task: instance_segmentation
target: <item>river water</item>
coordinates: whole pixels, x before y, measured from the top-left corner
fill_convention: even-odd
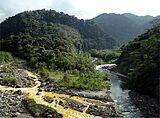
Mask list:
[[[137,93],[130,90],[126,87],[122,78],[122,77],[117,76],[117,74],[113,72],[102,68],[105,66],[111,67],[112,66],[117,66],[114,64],[108,64],[104,65],[96,66],[96,69],[106,74],[110,80],[111,86],[110,88],[111,96],[114,101],[117,105],[117,110],[118,110],[124,114],[124,118],[160,118],[159,112],[160,110],[160,106],[158,101],[148,96]],[[64,118],[98,118],[98,116],[96,116],[86,113],[86,111],[88,108],[88,106],[92,105],[94,101],[94,103],[101,103],[102,105],[102,101],[95,100],[90,102],[89,99],[81,97],[62,94],[58,94],[53,92],[48,92],[42,91],[40,95],[36,93],[38,93],[38,89],[41,84],[39,80],[39,75],[33,73],[27,70],[23,71],[30,77],[32,77],[35,82],[36,86],[29,88],[13,88],[4,86],[0,86],[0,90],[11,90],[15,91],[20,90],[28,97],[33,99],[37,102],[36,103],[45,105],[55,109],[58,113],[62,114]],[[73,109],[67,109],[60,105],[59,106],[59,101],[66,103],[64,102],[66,102],[64,98],[72,100],[79,102],[85,106],[86,108],[81,112],[78,111]],[[55,100],[51,103],[46,102],[43,98],[45,96],[52,98]],[[109,104],[108,105],[111,103],[103,103],[103,105]]]
[[[127,85],[125,81],[124,83],[124,80],[127,80],[126,76],[119,74],[116,73],[112,71],[106,70],[108,69],[103,69],[103,67],[107,67],[106,66],[110,68],[112,66],[117,66],[114,64],[104,64],[106,65],[102,65],[96,66],[96,69],[106,74],[110,80],[111,85],[110,90],[111,93],[110,94],[112,98],[117,105],[117,110],[118,110],[123,113],[124,117],[125,118],[160,118],[160,105],[159,100],[150,96],[135,92],[128,89],[126,85]],[[122,76],[119,76],[120,75]]]
[[[121,78],[122,77],[117,76],[115,73],[110,71],[106,69],[102,69],[101,67],[98,67],[98,70],[102,71],[103,73],[107,74],[108,78],[110,79],[111,85],[110,89],[111,95],[112,98],[117,105],[117,109],[124,114],[124,118],[142,118],[142,116],[140,110],[137,108],[136,107],[132,101],[131,97],[129,95],[130,90],[128,89],[126,89],[128,88],[124,86],[123,87],[124,83]]]

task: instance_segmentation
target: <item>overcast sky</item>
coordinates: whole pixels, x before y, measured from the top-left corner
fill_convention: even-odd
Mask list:
[[[88,19],[92,18],[102,13],[119,13],[117,14],[126,13],[132,13],[138,15],[150,15],[155,16],[160,15],[160,0],[0,0],[0,21],[1,21],[10,16],[12,16],[16,14],[17,13],[28,10],[32,10],[43,9],[43,8],[48,9],[53,9],[60,12],[61,11],[62,11],[69,14],[74,15],[79,18]]]

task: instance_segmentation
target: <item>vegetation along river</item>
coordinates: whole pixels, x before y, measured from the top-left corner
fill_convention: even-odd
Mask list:
[[[117,109],[121,112],[123,113],[125,118],[159,118],[159,112],[160,108],[159,107],[159,103],[157,99],[132,91],[128,89],[126,82],[122,81],[126,79],[128,79],[118,75],[122,75],[106,69],[107,67],[111,66],[115,66],[114,64],[110,65],[111,64],[104,64],[106,65],[101,65],[97,66],[97,70],[99,70],[108,75],[109,78],[111,83],[110,92],[111,92],[111,96],[114,101],[117,105]],[[104,68],[105,66],[106,68]]]
[[[115,105],[112,100],[106,99],[107,97],[102,98],[100,99],[94,96],[95,92],[89,92],[85,91],[81,92],[77,91],[72,91],[72,95],[71,93],[62,92],[62,88],[57,91],[51,91],[51,86],[47,92],[42,86],[42,82],[44,84],[41,80],[41,76],[26,68],[20,67],[21,68],[17,67],[16,68],[11,65],[1,65],[0,68],[0,76],[4,76],[6,75],[4,67],[5,68],[7,69],[12,68],[12,72],[18,74],[15,76],[19,77],[18,76],[23,80],[22,82],[26,83],[27,80],[23,79],[26,78],[29,80],[30,77],[30,82],[34,80],[34,82],[33,86],[27,87],[26,86],[22,87],[18,87],[10,86],[12,87],[5,86],[0,85],[0,99],[3,101],[0,101],[0,107],[3,107],[0,111],[0,116],[7,118],[12,117],[23,118],[21,117],[28,118],[32,118],[36,116],[34,115],[38,116],[38,113],[32,114],[32,115],[24,110],[21,110],[25,107],[22,108],[23,105],[19,105],[17,104],[21,104],[21,100],[24,98],[28,98],[33,100],[38,104],[50,107],[50,108],[55,110],[55,111],[63,116],[63,118],[99,118],[106,117],[104,118],[113,117],[122,117],[116,112],[115,107]],[[47,118],[57,118],[57,117],[53,117],[48,115]],[[103,91],[100,94],[107,95],[105,91],[104,90],[104,94]],[[27,111],[33,111],[34,109],[28,108],[31,109]],[[56,89],[58,88],[53,88]]]
[[[110,90],[110,94],[114,102],[112,100],[106,99],[104,98],[106,98],[105,94],[108,95],[105,90],[99,93],[97,92],[91,92],[87,93],[86,91],[80,92],[75,92],[75,94],[70,95],[72,94],[63,93],[52,91],[45,91],[42,87],[41,89],[42,83],[40,80],[41,76],[25,68],[14,68],[13,70],[21,73],[17,73],[20,77],[22,73],[28,78],[29,76],[34,82],[36,84],[30,87],[22,87],[16,88],[14,87],[0,86],[0,95],[1,95],[0,99],[4,100],[8,99],[10,100],[15,98],[15,96],[14,92],[18,91],[22,91],[22,96],[32,99],[38,104],[44,105],[56,110],[59,114],[62,114],[63,118],[97,118],[101,117],[106,118],[114,117],[119,118],[122,116],[116,111],[119,111],[123,113],[125,118],[158,118],[159,116],[159,109],[158,102],[154,99],[147,96],[136,93],[131,91],[124,86],[121,77],[117,76],[117,74],[106,69],[101,68],[101,66],[96,66],[97,70],[101,71],[104,73],[106,73],[110,80],[111,84]],[[13,116],[15,116],[19,118],[23,117],[28,118],[33,118],[32,116],[24,115],[19,113],[20,111],[17,112],[18,107],[16,108],[13,106],[13,110],[15,114]],[[9,112],[8,114],[4,109],[4,115],[2,110],[1,112],[2,116],[10,116],[5,118],[7,118],[11,117]],[[99,95],[102,97],[101,100],[96,98],[92,96],[96,94],[103,94],[104,96]],[[0,66],[1,71],[1,75],[3,75],[3,65]],[[21,95],[20,95],[15,99],[21,99]],[[5,104],[11,104],[12,106],[12,104],[8,102]],[[114,66],[114,64],[112,65],[106,65],[109,66]],[[4,95],[10,96],[8,98]],[[117,105],[117,107],[115,107],[115,102]],[[3,110],[4,108],[0,109]],[[117,110],[114,109],[117,108]]]

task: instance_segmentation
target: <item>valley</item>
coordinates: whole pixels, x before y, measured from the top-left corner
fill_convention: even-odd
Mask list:
[[[159,98],[160,84],[160,21],[159,16],[138,16],[130,13],[118,14],[102,14],[92,19],[87,20],[79,19],[77,17],[53,10],[47,10],[43,9],[41,10],[25,11],[8,18],[0,23],[0,117],[5,118],[85,118],[159,118],[160,116]]]

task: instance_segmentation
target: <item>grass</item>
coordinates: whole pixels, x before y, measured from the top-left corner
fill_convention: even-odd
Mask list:
[[[76,74],[68,72],[56,71],[50,71],[46,69],[45,68],[43,72],[48,76],[48,80],[49,82],[54,84],[58,86],[69,88],[72,88],[82,90],[90,90],[94,91],[106,89],[108,86],[106,82],[105,82],[107,79],[106,75],[104,75],[101,73],[97,71],[93,74],[94,73],[90,74]]]
[[[2,64],[13,61],[14,59],[12,56],[12,54],[8,52],[0,51],[0,64]]]
[[[5,78],[0,78],[0,82],[5,85],[16,85],[16,81],[17,81],[16,77],[3,77]]]

